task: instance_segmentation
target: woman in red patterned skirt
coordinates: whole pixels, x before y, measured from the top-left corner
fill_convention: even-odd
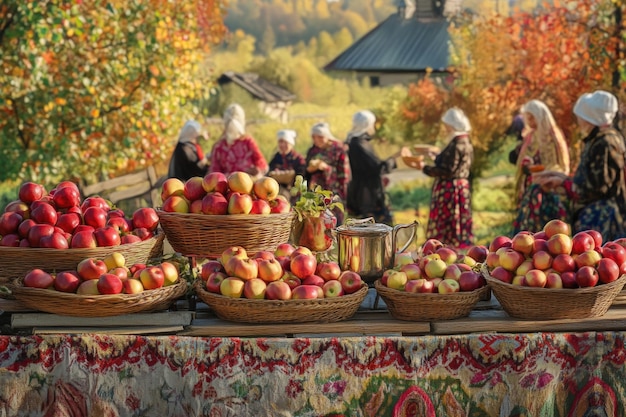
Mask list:
[[[445,244],[461,249],[471,246],[473,241],[470,179],[470,171],[473,160],[473,147],[469,137],[471,126],[464,112],[457,108],[451,108],[441,117],[450,140],[446,147],[434,158],[434,165],[424,165],[423,161],[417,164],[414,168],[422,169],[425,174],[434,178],[434,183],[432,187],[430,209],[427,231],[427,237],[439,240]]]

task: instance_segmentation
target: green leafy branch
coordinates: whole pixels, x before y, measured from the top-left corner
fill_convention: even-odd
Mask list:
[[[344,208],[343,204],[338,200],[332,191],[323,189],[320,185],[315,186],[313,190],[309,190],[307,182],[300,174],[295,179],[294,185],[290,191],[292,196],[300,196],[292,208],[296,212],[300,221],[305,217],[318,217],[327,210],[339,209],[343,212]]]

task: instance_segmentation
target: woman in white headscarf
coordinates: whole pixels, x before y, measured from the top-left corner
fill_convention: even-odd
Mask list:
[[[290,195],[290,190],[293,186],[296,175],[304,176],[306,171],[306,162],[304,157],[294,149],[296,139],[297,135],[296,131],[289,129],[278,130],[277,139],[278,150],[270,162],[268,176],[275,178],[280,183],[281,194],[291,200],[296,199]]]
[[[211,172],[221,172],[227,175],[236,171],[243,171],[255,177],[263,176],[268,170],[268,165],[266,160],[253,137],[247,134],[245,130],[246,123],[245,118],[245,113],[242,107],[237,104],[232,104],[225,110],[223,119],[224,123],[224,130],[220,138],[215,144],[212,151],[211,160]]]
[[[179,133],[178,142],[170,160],[168,172],[168,177],[175,178],[185,181],[194,176],[204,176],[207,172],[209,164],[198,141],[199,138],[203,137],[201,124],[194,120],[188,120]]]
[[[567,208],[564,200],[556,193],[542,191],[538,185],[532,183],[532,173],[547,169],[568,175],[570,161],[568,147],[562,132],[557,125],[552,114],[546,104],[538,100],[531,100],[523,106],[522,113],[524,122],[523,139],[516,165],[515,187],[518,206],[518,214],[514,222],[514,233],[524,230],[535,232],[541,231],[546,223],[554,218],[569,221]]]
[[[347,136],[346,143],[348,147],[348,155],[352,176],[348,189],[347,206],[348,212],[351,216],[359,218],[373,217],[378,222],[392,225],[393,219],[390,204],[383,185],[383,175],[396,168],[396,159],[400,154],[399,152],[384,160],[378,157],[371,142],[375,131],[376,116],[369,110],[363,110],[353,114],[352,127]]]
[[[626,146],[622,133],[612,126],[618,110],[618,101],[614,95],[605,91],[599,90],[592,93],[583,94],[576,103],[573,111],[577,118],[579,128],[585,136],[580,161],[573,177],[560,172],[549,170],[534,175],[534,181],[547,190],[562,189],[573,203],[573,232],[592,230],[600,232],[605,242],[626,236],[626,193],[625,170]]]
[[[312,126],[311,131],[312,145],[308,150],[306,156],[306,170],[305,179],[307,180],[309,188],[313,188],[318,185],[324,189],[332,191],[336,195],[343,201],[345,200],[347,191],[347,186],[350,176],[350,169],[345,150],[342,144],[335,139],[330,130],[328,123],[320,122]]]
[[[424,174],[435,178],[432,188],[429,218],[427,232],[427,238],[437,239],[445,244],[461,249],[467,248],[473,244],[473,229],[471,202],[470,172],[473,160],[473,147],[469,137],[471,126],[469,120],[461,109],[455,107],[450,109],[443,115],[442,119],[449,141],[447,145],[436,157],[433,165],[425,165],[423,161],[417,162],[415,168],[423,170]]]

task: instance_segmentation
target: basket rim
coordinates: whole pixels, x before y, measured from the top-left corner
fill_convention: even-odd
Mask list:
[[[618,279],[607,284],[596,285],[592,287],[576,288],[556,288],[534,287],[515,285],[501,281],[493,277],[486,271],[482,271],[484,277],[492,287],[497,287],[513,291],[522,291],[528,294],[544,295],[548,294],[561,295],[584,294],[592,294],[602,291],[611,290],[621,285],[623,287],[626,283],[626,274],[621,275]]]
[[[249,214],[234,214],[218,215],[198,213],[190,213],[168,212],[159,207],[156,210],[159,216],[162,216],[176,218],[188,218],[211,219],[212,221],[227,220],[246,220],[269,219],[289,218],[295,216],[295,212],[291,210],[287,213],[272,213],[263,215]]]
[[[439,301],[446,300],[457,300],[465,298],[471,298],[482,295],[485,292],[489,290],[489,285],[484,285],[481,287],[471,291],[458,291],[460,292],[442,294],[438,293],[417,293],[401,291],[396,289],[385,286],[380,279],[377,279],[374,284],[377,292],[381,291],[387,295],[397,298],[399,296],[405,299],[422,300],[420,301],[429,300],[435,300]]]
[[[365,283],[362,284],[361,288],[353,293],[341,296],[329,298],[303,299],[276,300],[260,299],[249,299],[241,297],[237,298],[229,297],[207,291],[202,285],[203,281],[200,279],[194,283],[194,289],[197,291],[224,302],[232,301],[233,304],[240,303],[238,304],[259,305],[266,306],[274,308],[283,306],[307,303],[311,305],[318,304],[340,304],[354,301],[354,299],[363,296],[363,299],[368,291],[368,285]]]

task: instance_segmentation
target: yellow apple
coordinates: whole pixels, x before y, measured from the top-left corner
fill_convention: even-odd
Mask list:
[[[104,263],[105,263],[108,271],[118,267],[125,267],[126,262],[125,258],[123,254],[119,252],[113,252],[105,257],[104,259]]]

